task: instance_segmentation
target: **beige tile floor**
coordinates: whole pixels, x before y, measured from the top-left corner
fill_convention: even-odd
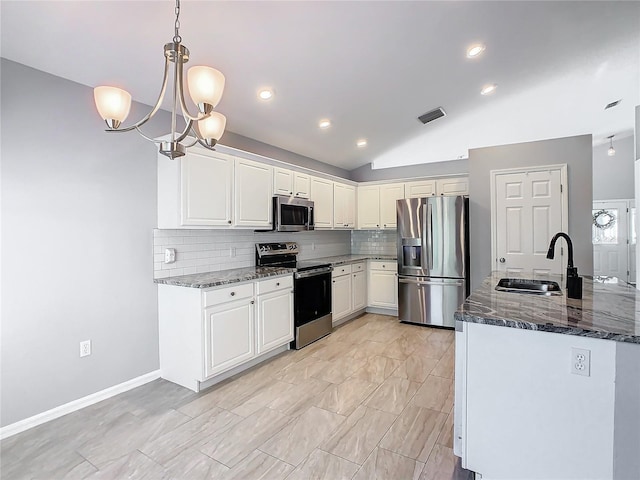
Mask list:
[[[418,480],[472,479],[471,473],[461,468],[452,450],[454,348],[452,331],[402,324],[393,317],[367,314],[337,328],[333,334],[301,350],[286,352],[244,373],[198,394],[161,379],[12,437],[1,442],[1,479],[244,479],[287,479],[368,480],[373,479]]]

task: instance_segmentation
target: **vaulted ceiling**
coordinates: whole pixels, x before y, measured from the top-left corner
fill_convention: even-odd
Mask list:
[[[613,134],[619,137],[633,134],[634,107],[640,103],[640,2],[613,2],[357,1],[238,2],[182,0],[179,31],[191,54],[190,65],[205,64],[221,70],[226,77],[226,90],[218,109],[227,116],[227,130],[349,170],[373,161],[376,168],[465,158],[469,148],[591,133],[597,145]],[[129,90],[135,100],[152,106],[159,91],[163,65],[163,47],[174,35],[174,1],[1,1],[1,56],[91,87],[111,83]],[[438,106],[448,114],[424,126],[416,117]],[[486,50],[476,58],[466,58],[466,48],[475,43],[486,44]],[[257,99],[258,88],[271,87],[276,94],[268,103]],[[482,86],[493,83],[499,85],[492,95],[480,96]],[[324,131],[317,127],[322,118],[331,119],[332,126]],[[605,104],[621,99],[620,105],[605,111]],[[361,137],[369,142],[365,148],[355,147]]]

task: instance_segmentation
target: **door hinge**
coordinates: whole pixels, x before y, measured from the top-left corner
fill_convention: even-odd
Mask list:
[[[564,185],[560,184],[560,191],[562,194],[563,190],[563,186]]]
[[[560,248],[560,255],[563,256],[564,254],[564,250],[562,246]]]

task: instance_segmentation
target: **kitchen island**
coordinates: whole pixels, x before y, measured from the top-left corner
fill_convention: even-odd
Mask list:
[[[537,278],[558,281],[562,289],[562,296],[548,296],[496,291],[495,286],[506,274],[494,271],[456,312],[456,356],[454,450],[462,459],[462,466],[482,475],[482,479],[565,479],[610,478],[623,479],[640,478],[640,293],[634,287],[610,278],[584,277],[583,300],[568,299],[562,276],[546,276]],[[533,274],[523,274],[522,278],[536,278]]]

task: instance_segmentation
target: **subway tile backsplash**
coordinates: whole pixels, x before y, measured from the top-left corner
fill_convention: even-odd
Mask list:
[[[351,231],[322,231],[290,233],[262,233],[249,230],[184,230],[154,229],[154,278],[159,278],[205,272],[247,267],[255,265],[255,243],[293,241],[298,243],[300,251],[299,259],[304,260],[351,253]],[[168,264],[164,264],[164,252],[166,248],[174,248],[176,252],[176,262]]]
[[[351,234],[351,254],[370,254],[393,255],[397,255],[396,244],[397,233],[395,230],[391,231],[387,230],[353,230]]]

